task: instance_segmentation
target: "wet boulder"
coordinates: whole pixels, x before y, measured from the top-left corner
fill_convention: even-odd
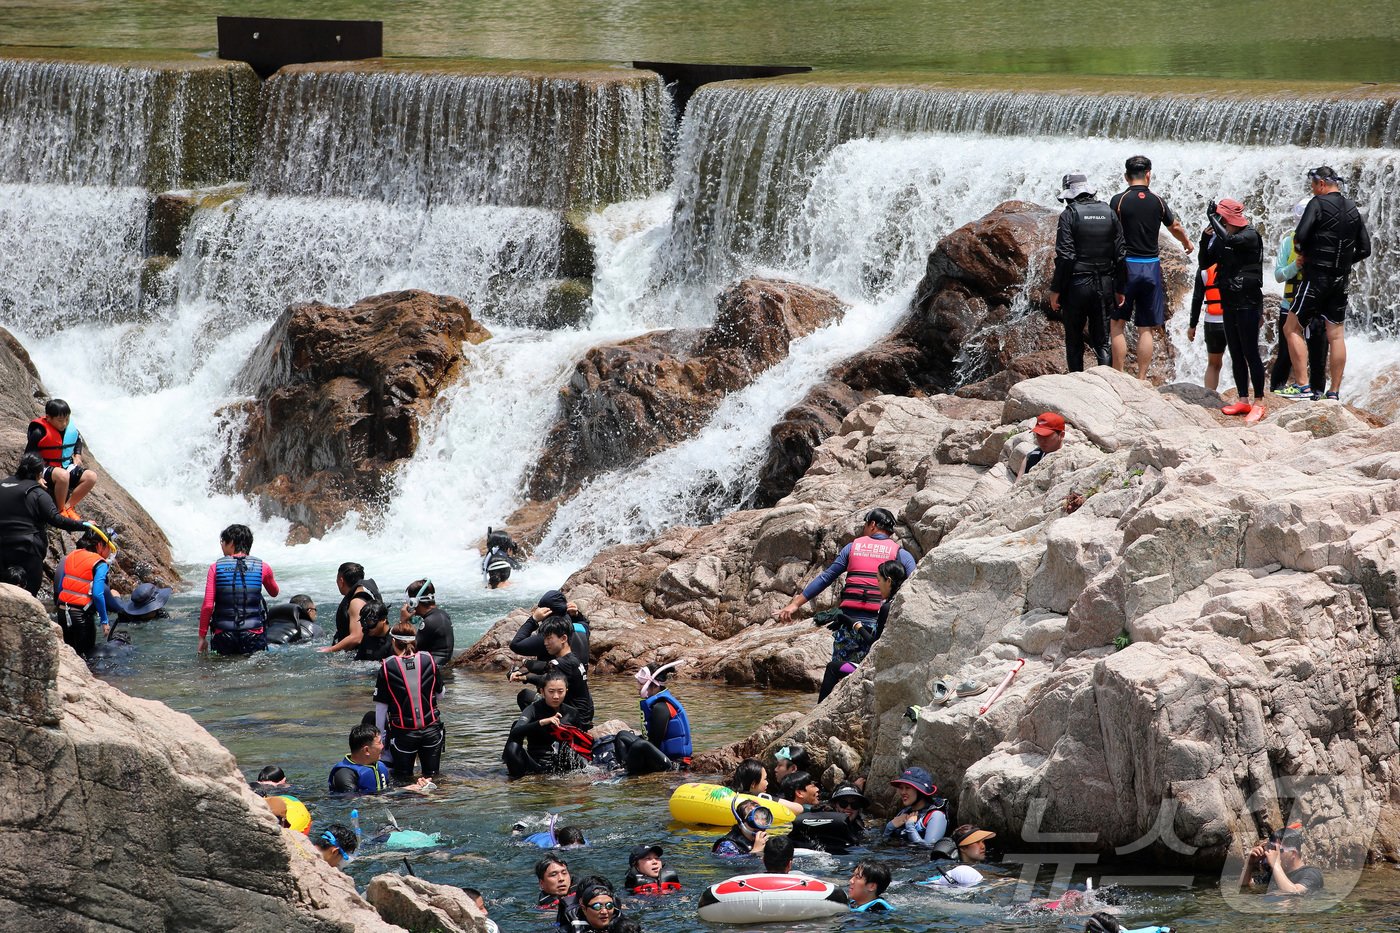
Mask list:
[[[372,296],[345,308],[312,302],[288,307],[255,350],[240,375],[238,384],[254,398],[224,411],[239,454],[228,481],[234,490],[256,497],[265,512],[284,516],[296,523],[295,535],[318,537],[353,510],[372,517],[385,500],[391,471],[416,451],[422,420],[430,413],[440,392],[457,382],[464,367],[463,344],[484,342],[490,335],[458,298],[414,290]]]

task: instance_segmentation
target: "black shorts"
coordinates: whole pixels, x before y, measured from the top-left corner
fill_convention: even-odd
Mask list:
[[[210,641],[211,647],[220,655],[227,656],[248,655],[267,650],[268,642],[263,628],[252,631],[215,631]]]
[[[391,771],[397,779],[406,780],[412,778],[415,758],[419,758],[423,776],[433,777],[439,772],[441,758],[445,744],[445,729],[442,722],[424,728],[411,730],[401,730],[391,725],[387,729],[387,742],[392,754]]]
[[[1225,328],[1223,322],[1214,322],[1206,321],[1204,325],[1204,340],[1207,354],[1222,354],[1226,351],[1227,343]]]
[[[72,467],[68,468],[69,480],[69,489],[71,490],[77,487],[87,469],[76,464]],[[56,467],[50,466],[46,466],[43,472],[43,478],[51,492],[53,488],[52,474]]]
[[[1295,293],[1289,312],[1296,315],[1300,325],[1305,326],[1311,321],[1320,317],[1332,324],[1339,325],[1344,324],[1347,302],[1346,290],[1349,282],[1349,273],[1337,274],[1331,271],[1308,272],[1305,267],[1304,276]]]

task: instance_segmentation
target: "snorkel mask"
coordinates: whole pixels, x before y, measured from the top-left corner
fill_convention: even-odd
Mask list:
[[[638,670],[634,675],[639,685],[639,694],[641,698],[646,699],[648,691],[653,685],[664,688],[662,674],[668,670],[686,662],[686,658],[663,664],[654,671],[645,666]]]
[[[104,530],[96,525],[89,523],[88,528],[103,542],[108,546],[112,553],[116,553],[118,549],[116,542],[117,537],[117,533],[115,529],[110,529]]]
[[[771,810],[749,799],[741,799],[736,796],[731,805],[731,811],[738,825],[754,833],[767,830],[773,824],[773,815]],[[741,809],[746,806],[750,809],[745,813],[741,815]]]
[[[424,603],[435,604],[435,595],[424,593],[432,584],[431,578],[427,578],[416,594],[408,597],[406,601],[410,610],[416,610],[419,605]],[[424,623],[420,618],[414,620],[416,626],[421,629]]]

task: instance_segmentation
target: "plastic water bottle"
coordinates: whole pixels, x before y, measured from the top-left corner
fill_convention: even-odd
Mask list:
[[[353,809],[350,813],[350,818],[352,826],[357,838],[362,837],[362,832],[359,817],[358,809]]]

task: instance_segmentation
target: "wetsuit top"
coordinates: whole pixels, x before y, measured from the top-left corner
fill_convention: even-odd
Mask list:
[[[736,824],[731,828],[727,834],[712,845],[712,854],[724,857],[735,857],[746,856],[752,854],[753,840],[744,834],[740,826]]]
[[[84,610],[95,606],[101,625],[108,626],[107,592],[108,563],[93,552],[79,549],[69,553],[58,567],[54,586],[58,594],[58,602],[65,606]]]
[[[375,581],[371,579],[365,579],[354,586],[349,591],[342,599],[337,609],[335,618],[336,626],[333,644],[338,643],[348,636],[350,623],[349,610],[350,604],[354,599],[367,596],[377,600],[381,599]]]
[[[587,668],[572,652],[557,658],[551,658],[546,665],[546,670],[557,669],[565,674],[568,684],[565,703],[574,708],[577,716],[577,726],[586,730],[592,727],[594,716],[594,705],[587,681]]]
[[[803,589],[803,597],[809,602],[837,580],[837,578],[846,573],[849,565],[851,545],[848,544],[842,548],[837,557],[823,572]],[[909,576],[913,575],[916,565],[913,556],[902,547],[898,550],[896,558]],[[880,531],[869,537],[878,540],[887,540],[890,536]],[[874,616],[875,612],[868,614]]]
[[[334,793],[348,793],[375,794],[383,792],[388,786],[388,771],[380,761],[372,765],[363,765],[353,762],[347,755],[332,768],[329,777],[329,792]]]
[[[270,596],[277,597],[280,591],[270,566],[245,554],[236,554],[219,560],[210,565],[206,578],[206,588],[200,612],[199,637],[205,638],[215,614],[216,601],[220,606],[217,628],[232,630],[240,629],[250,631],[261,628],[263,623],[260,608],[255,618],[246,615],[240,625],[232,603],[226,600],[231,583],[240,582],[238,590],[245,591],[261,605],[261,590],[265,589]],[[236,565],[239,558],[247,562],[247,579],[237,580]],[[218,598],[221,593],[226,594],[222,600]],[[246,602],[243,608],[247,611]]]
[[[1372,245],[1367,227],[1354,202],[1338,192],[1332,192],[1311,198],[1295,231],[1295,243],[1304,260],[1305,269],[1339,275],[1348,272],[1353,264],[1364,260],[1371,255]]]
[[[380,635],[363,634],[361,642],[357,647],[354,659],[358,661],[382,661],[392,655],[392,638],[386,625],[384,634]]]
[[[1281,310],[1288,310],[1292,305],[1294,293],[1301,280],[1302,266],[1294,242],[1295,232],[1288,232],[1280,242],[1274,273],[1276,282],[1284,283],[1284,291],[1280,306]]]
[[[654,695],[641,700],[640,705],[646,728],[648,741],[659,748],[669,759],[688,762],[692,754],[692,739],[686,711],[682,704],[666,689]]]
[[[1145,185],[1132,185],[1125,191],[1114,196],[1109,203],[1121,222],[1128,258],[1159,258],[1159,229],[1173,226],[1176,219],[1166,202]]]
[[[1203,306],[1205,306],[1207,323],[1220,323],[1218,303],[1218,264],[1221,244],[1211,228],[1198,240],[1197,273],[1194,278],[1194,283],[1189,328],[1195,328],[1199,323]],[[1215,291],[1216,307],[1210,307],[1207,291]]]
[[[945,799],[934,797],[933,802],[917,812],[901,826],[895,826],[892,821],[886,825],[885,835],[901,837],[913,845],[931,846],[945,835],[948,826],[947,803]],[[901,814],[911,812],[912,807],[900,810]]]
[[[433,656],[424,650],[411,657],[392,656],[383,660],[376,678],[373,702],[387,705],[387,723],[390,728],[405,731],[429,727],[439,722],[440,718],[435,699],[438,686],[438,668]]]
[[[508,646],[513,653],[526,657],[531,657],[547,663],[550,659],[544,648],[542,636],[538,635],[538,630],[541,623],[528,616]],[[590,663],[590,625],[586,617],[580,612],[567,616],[573,628],[569,638],[571,653],[580,659],[585,665]]]
[[[40,453],[48,466],[60,466],[66,468],[72,465],[74,456],[83,454],[83,444],[81,436],[71,420],[65,430],[60,433],[45,417],[30,422],[27,432],[25,453]]]
[[[557,710],[550,708],[542,696],[524,709],[511,727],[508,740],[522,744],[532,756],[537,758],[552,753],[556,735],[550,728],[539,725],[541,720],[550,718],[557,712],[561,714],[561,725],[578,726],[577,711],[566,702]]]
[[[1219,244],[1219,257],[1217,269],[1216,282],[1222,293],[1222,301],[1227,296],[1238,296],[1251,297],[1260,291],[1263,281],[1263,243],[1258,231],[1252,226],[1248,225],[1236,232],[1230,232],[1215,213],[1209,219],[1215,238]]]
[[[1126,249],[1122,227],[1116,214],[1105,204],[1086,194],[1068,204],[1058,219],[1055,243],[1055,258],[1051,290],[1058,293],[1065,292],[1073,275],[1114,276],[1116,289],[1126,283],[1126,267],[1124,263]]]
[[[683,890],[678,874],[672,869],[662,864],[658,877],[654,878],[639,874],[635,868],[629,869],[624,879],[624,888],[628,893],[642,895],[652,895],[672,893]]]
[[[0,546],[9,547],[27,546],[31,553],[42,553],[48,548],[43,529],[47,524],[72,532],[82,532],[86,527],[82,522],[62,517],[58,512],[53,500],[36,480],[19,480],[12,476],[0,481]]]
[[[878,897],[862,905],[858,906],[852,902],[848,902],[848,906],[852,911],[863,912],[890,912],[896,909],[892,904],[882,898]]]
[[[451,619],[447,612],[439,607],[435,607],[422,618],[422,626],[417,635],[417,643],[419,650],[430,653],[440,668],[451,664],[453,654],[455,638]]]

